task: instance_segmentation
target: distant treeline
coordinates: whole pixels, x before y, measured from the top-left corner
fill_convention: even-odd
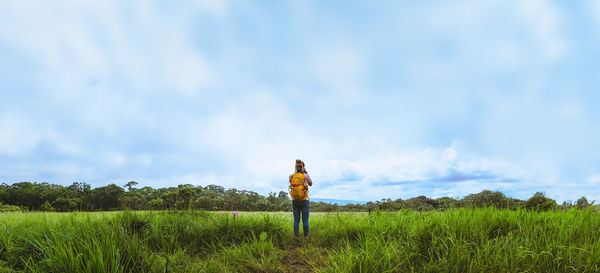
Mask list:
[[[173,187],[155,189],[151,187],[136,188],[137,182],[131,181],[121,187],[115,184],[94,188],[86,183],[75,182],[69,186],[44,183],[19,182],[11,185],[5,184],[0,185],[0,211],[24,211],[29,210],[66,212],[71,211],[103,211],[129,209],[136,210],[184,210],[191,209],[214,210],[267,211],[291,211],[291,206],[288,192],[282,191],[264,196],[252,191],[225,188],[217,185],[197,186],[186,184]],[[392,211],[404,209],[423,211],[465,207],[472,208],[491,206],[513,210],[521,208],[544,211],[558,209],[568,209],[573,207],[586,208],[592,205],[584,196],[575,202],[564,202],[560,205],[540,191],[527,200],[522,200],[506,197],[502,192],[485,190],[479,193],[468,195],[461,199],[443,197],[434,199],[423,196],[406,199],[384,199],[380,201],[357,204],[338,205],[319,202],[311,202],[311,211],[321,212],[342,211],[353,212],[379,210]]]

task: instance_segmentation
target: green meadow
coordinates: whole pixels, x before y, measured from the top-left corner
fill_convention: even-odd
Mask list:
[[[239,212],[237,218],[230,212],[187,211],[183,212],[145,211],[51,213],[0,213],[0,272],[447,272],[600,272],[600,215],[592,209],[542,212],[522,210],[502,210],[489,207],[476,209],[456,209],[422,212],[403,210],[395,212],[349,213],[312,213],[310,217],[310,239],[297,240],[293,238],[291,213]]]

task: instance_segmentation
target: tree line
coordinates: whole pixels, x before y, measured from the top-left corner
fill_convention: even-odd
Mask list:
[[[151,187],[136,188],[137,182],[131,181],[121,187],[114,184],[93,188],[88,183],[76,182],[68,186],[47,183],[21,182],[10,185],[4,183],[0,185],[0,211],[56,211],[60,212],[81,211],[106,211],[127,209],[136,210],[185,210],[190,209],[213,210],[268,211],[291,211],[289,195],[286,191],[272,192],[265,196],[249,190],[227,189],[218,185],[196,186],[187,184],[171,187],[155,189]],[[453,208],[473,208],[491,206],[498,208],[515,210],[521,208],[543,211],[548,210],[591,207],[593,203],[582,197],[575,202],[564,202],[560,205],[540,191],[527,200],[511,198],[498,191],[485,190],[479,193],[471,194],[459,199],[444,197],[432,199],[425,196],[420,196],[408,199],[384,199],[364,204],[352,204],[342,205],[311,201],[311,211],[320,212],[346,211],[351,212],[359,212],[376,210],[393,211],[404,209],[423,211]]]

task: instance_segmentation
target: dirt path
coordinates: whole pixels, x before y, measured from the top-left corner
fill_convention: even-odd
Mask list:
[[[308,272],[315,272],[313,265],[320,264],[323,260],[325,253],[326,253],[324,249],[308,244],[303,244],[299,243],[301,244],[291,246],[290,248],[283,250],[283,254],[282,263],[285,269],[284,273],[285,272],[299,272],[303,273]]]
[[[284,268],[286,268],[285,272],[314,272],[314,271],[308,262],[307,258],[300,251],[300,247],[295,246],[286,250],[285,250],[282,261]]]

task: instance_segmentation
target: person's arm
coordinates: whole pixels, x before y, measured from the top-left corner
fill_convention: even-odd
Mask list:
[[[303,174],[305,175],[305,179],[309,186],[312,186],[312,181],[309,175],[308,174],[308,173]]]

